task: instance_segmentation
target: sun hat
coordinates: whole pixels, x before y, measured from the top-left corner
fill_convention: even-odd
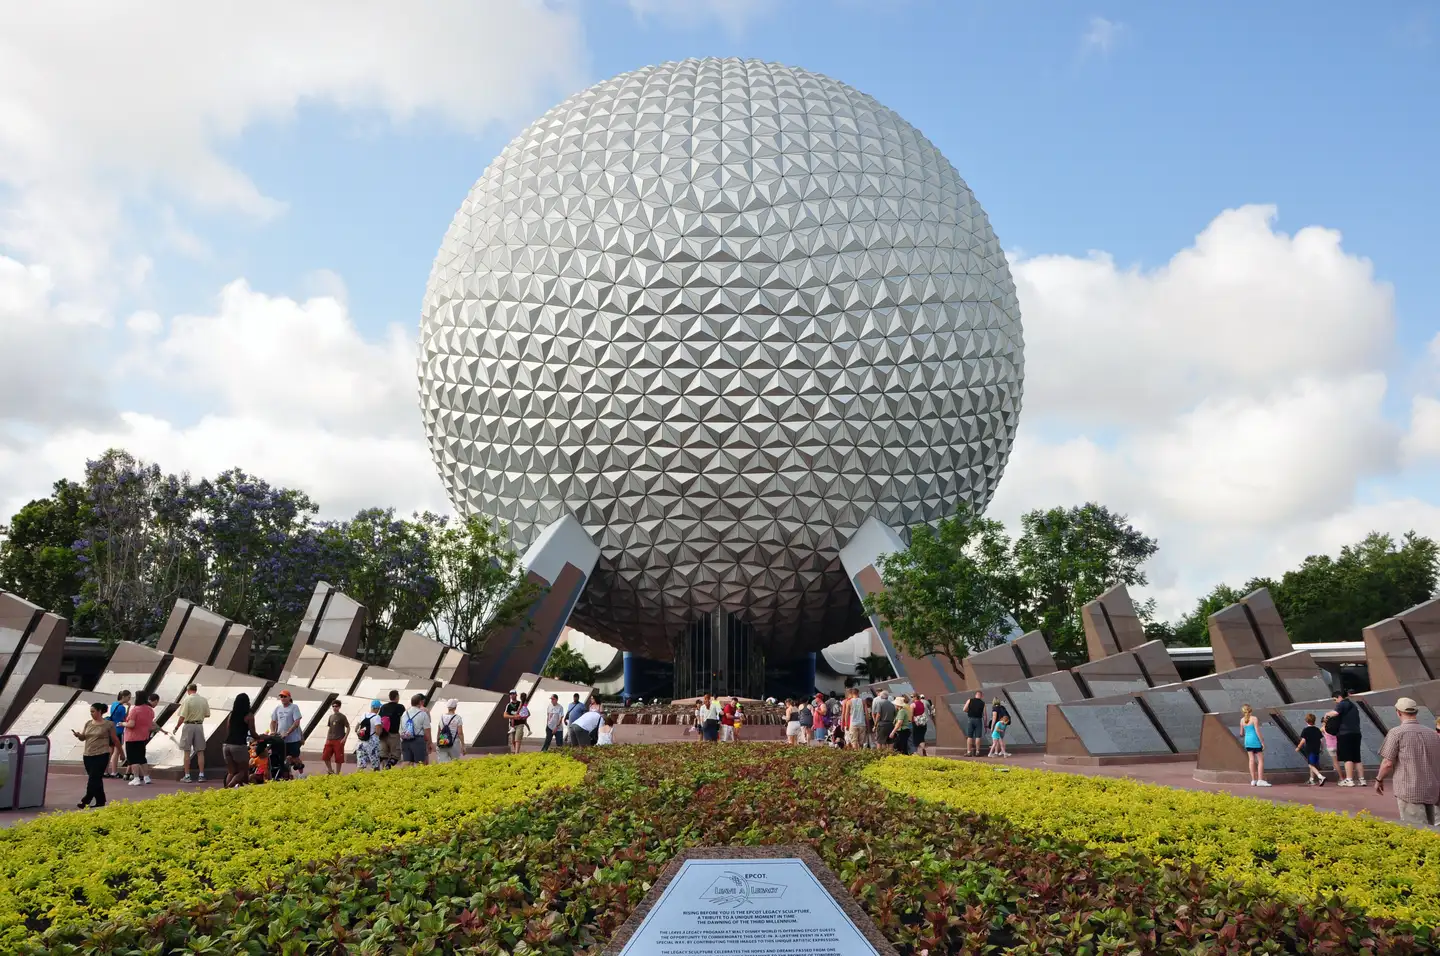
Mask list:
[[[446,701],[446,705],[447,709],[453,710],[458,707],[458,699],[450,699]]]
[[[1417,703],[1414,699],[1407,697],[1401,697],[1396,700],[1394,706],[1397,711],[1406,714],[1414,714],[1418,713],[1418,707]]]

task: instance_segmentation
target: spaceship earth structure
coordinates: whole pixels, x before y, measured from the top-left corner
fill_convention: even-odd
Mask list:
[[[768,62],[707,59],[672,62],[620,75],[567,98],[513,140],[475,184],[449,228],[433,266],[423,304],[419,367],[423,416],[435,462],[458,511],[502,519],[521,548],[565,513],[573,513],[600,544],[602,557],[570,621],[577,627],[625,649],[667,660],[688,623],[720,606],[749,622],[776,658],[817,649],[859,629],[859,607],[837,551],[871,514],[899,530],[989,502],[1009,455],[1021,402],[1023,365],[1021,322],[1011,273],[985,213],[952,165],[908,122],[870,97],[823,75]]]

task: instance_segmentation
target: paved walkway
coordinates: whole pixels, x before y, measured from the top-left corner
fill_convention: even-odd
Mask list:
[[[1325,787],[1316,788],[1298,784],[1280,784],[1271,788],[1257,789],[1243,785],[1207,784],[1194,780],[1194,762],[1094,767],[1071,767],[1062,771],[1044,765],[1042,754],[1026,754],[1004,759],[954,757],[1000,766],[1024,767],[1095,776],[1126,778],[1185,789],[1229,793],[1242,797],[1313,806],[1321,810],[1340,813],[1354,813],[1364,810],[1379,818],[1397,821],[1398,815],[1394,800],[1390,795],[1378,796],[1371,785],[1363,789],[1337,787],[1333,778]],[[52,772],[48,778],[45,808],[21,811],[0,811],[0,829],[51,811],[74,811],[87,786],[84,775]],[[151,786],[129,787],[124,781],[106,780],[106,789],[111,803],[150,799],[161,795],[220,788],[217,781],[187,784],[157,778]],[[346,773],[356,772],[357,768],[351,763],[344,768]],[[307,766],[324,771],[317,760]],[[487,755],[469,755],[466,759]]]

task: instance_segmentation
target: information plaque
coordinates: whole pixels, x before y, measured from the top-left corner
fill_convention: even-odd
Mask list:
[[[895,951],[815,853],[807,847],[730,847],[693,849],[676,857],[605,950],[606,956],[794,956],[894,956]]]

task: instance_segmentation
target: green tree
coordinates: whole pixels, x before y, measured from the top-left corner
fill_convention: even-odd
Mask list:
[[[1007,630],[1008,602],[1013,589],[1014,570],[1009,541],[1002,524],[962,510],[933,527],[921,525],[911,529],[911,544],[905,551],[881,556],[878,568],[886,589],[865,598],[865,613],[880,619],[896,644],[915,657],[942,654],[957,671],[968,653],[988,647]]]
[[[887,655],[881,654],[869,654],[859,660],[856,665],[856,676],[864,678],[872,683],[891,679],[897,676]]]
[[[368,662],[388,661],[403,632],[421,625],[428,615],[431,601],[439,591],[431,549],[431,529],[420,520],[412,521],[396,517],[394,509],[371,508],[360,511],[353,520],[325,527],[324,538],[337,539],[344,554],[342,579],[332,582],[367,609],[360,654]]]
[[[558,644],[551,653],[543,670],[543,676],[578,684],[592,685],[599,673],[598,669],[589,664],[583,656],[567,644]]]
[[[1169,633],[1164,636],[1166,643],[1175,646],[1209,646],[1208,616],[1240,600],[1249,591],[1240,591],[1220,583],[1208,594],[1198,600],[1195,609],[1168,628]]]
[[[17,511],[3,531],[3,538],[0,542],[0,589],[8,590],[51,612],[74,619],[84,581],[84,568],[75,548],[75,543],[84,537],[88,519],[85,490],[82,485],[63,479],[54,483],[52,495],[32,501]],[[84,622],[72,620],[71,633],[80,636],[94,636]]]
[[[1061,665],[1081,663],[1086,655],[1080,608],[1117,583],[1132,587],[1148,583],[1141,566],[1157,551],[1156,541],[1133,527],[1126,516],[1093,502],[1078,507],[1035,510],[1022,516],[1022,533],[1015,543],[1014,558],[1018,576],[1014,607],[1016,618],[1024,630],[1042,630]],[[1148,621],[1154,610],[1154,601],[1136,605],[1142,619]]]
[[[429,529],[431,569],[437,584],[428,604],[425,618],[428,631],[439,640],[472,654],[479,654],[493,635],[521,621],[544,590],[526,575],[518,554],[509,545],[502,529],[497,530],[486,520],[473,516],[458,522],[428,513],[420,517],[420,524]]]
[[[1434,540],[1411,532],[1398,543],[1389,535],[1374,531],[1356,544],[1344,546],[1337,557],[1316,554],[1306,558],[1299,568],[1284,573],[1273,595],[1293,641],[1301,643],[1361,640],[1363,628],[1429,599],[1435,594],[1440,553]]]

